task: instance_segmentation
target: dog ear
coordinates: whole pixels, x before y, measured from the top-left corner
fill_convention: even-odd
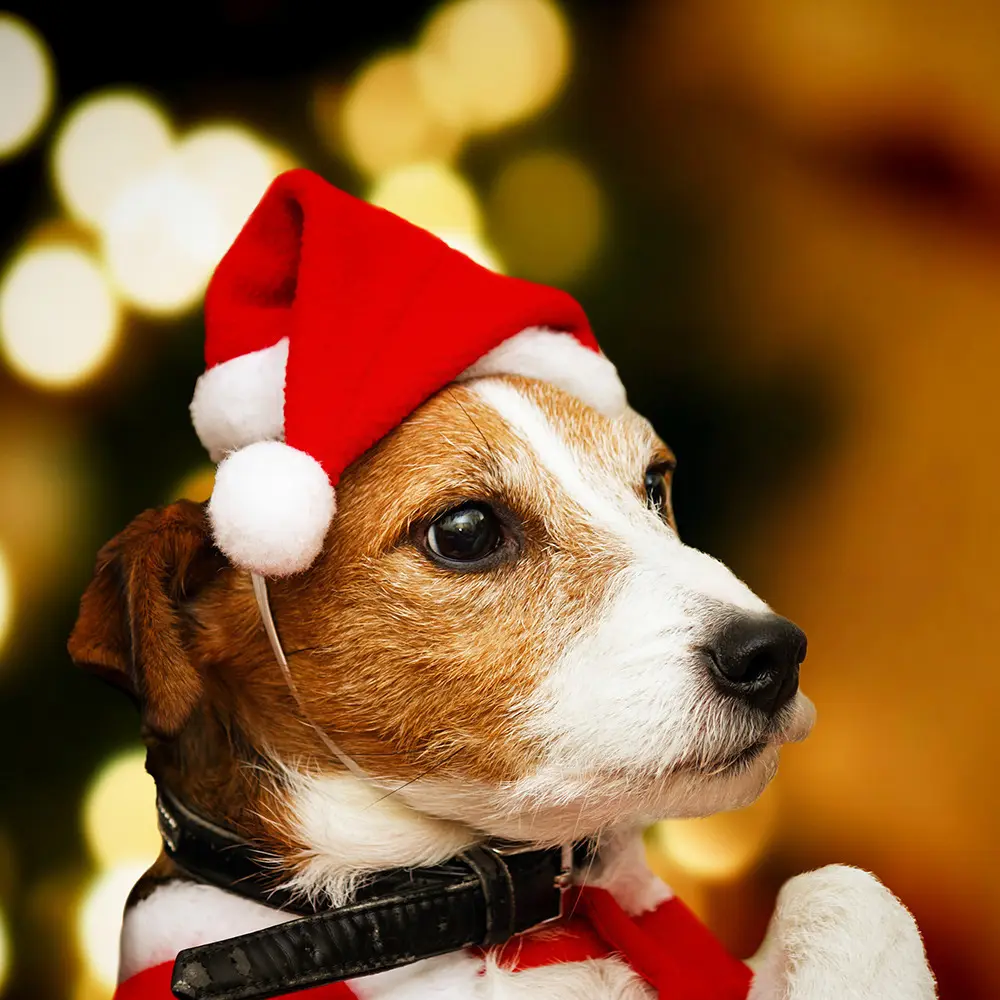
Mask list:
[[[170,737],[179,731],[202,695],[202,681],[189,653],[192,623],[184,613],[184,606],[228,563],[213,545],[202,505],[181,501],[164,508],[146,511],[100,550],[94,577],[82,597],[79,614],[67,646],[74,663],[94,672],[127,691],[141,707],[144,728],[159,736]]]

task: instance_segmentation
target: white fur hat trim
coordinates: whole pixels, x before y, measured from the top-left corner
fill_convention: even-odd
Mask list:
[[[242,355],[207,370],[198,378],[190,407],[193,424],[200,440],[214,462],[219,462],[227,452],[258,441],[283,439],[284,388],[289,338],[283,338],[271,347]]]
[[[216,544],[233,564],[269,576],[284,576],[307,569],[321,552],[336,507],[334,490],[323,467],[308,454],[278,441],[259,441],[231,453],[219,465],[208,510]]]
[[[547,382],[578,398],[603,414],[612,418],[620,416],[627,408],[626,394],[615,367],[606,356],[583,346],[571,334],[540,328],[528,328],[511,337],[486,354],[459,376],[458,382],[494,374],[518,375]]]

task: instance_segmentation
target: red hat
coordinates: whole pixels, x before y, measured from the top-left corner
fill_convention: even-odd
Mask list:
[[[611,416],[623,412],[626,396],[613,366],[601,353],[582,308],[564,292],[489,271],[419,227],[336,189],[308,170],[294,170],[275,180],[218,266],[205,296],[206,371],[198,380],[191,407],[195,430],[218,467],[209,513],[218,547],[237,565],[265,575],[287,575],[307,568],[320,552],[335,509],[334,487],[345,468],[448,382],[493,374],[517,374],[550,382]]]

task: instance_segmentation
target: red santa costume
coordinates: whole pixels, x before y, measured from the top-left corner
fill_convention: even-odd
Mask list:
[[[752,976],[749,967],[733,958],[680,900],[673,896],[643,914],[631,917],[606,889],[586,888],[570,896],[566,917],[556,924],[513,938],[505,944],[478,954],[480,976],[490,960],[515,973],[556,964],[583,962],[615,955],[622,959],[665,1000],[746,1000]],[[120,984],[113,1000],[171,1000],[172,961],[167,961],[138,972]],[[364,1000],[367,994],[363,979],[307,989],[287,996],[309,1000]]]

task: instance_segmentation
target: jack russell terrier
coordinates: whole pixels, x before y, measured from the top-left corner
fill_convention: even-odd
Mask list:
[[[716,560],[680,542],[669,497],[675,458],[645,419],[630,410],[577,305],[561,293],[486,272],[421,231],[298,170],[277,180],[218,269],[206,300],[209,364],[191,408],[200,436],[221,464],[210,503],[181,502],[142,514],[102,550],[69,645],[74,661],[108,678],[136,698],[157,795],[164,850],[128,899],[121,940],[119,1000],[176,996],[212,1000],[269,998],[638,1000],[659,995],[684,1000],[930,1000],[936,993],[918,931],[906,908],[869,873],[836,865],[796,877],[783,887],[763,947],[746,965],[730,958],[646,865],[640,830],[656,818],[704,815],[752,803],[775,774],[780,746],[808,735],[814,710],[797,685],[806,638]]]

